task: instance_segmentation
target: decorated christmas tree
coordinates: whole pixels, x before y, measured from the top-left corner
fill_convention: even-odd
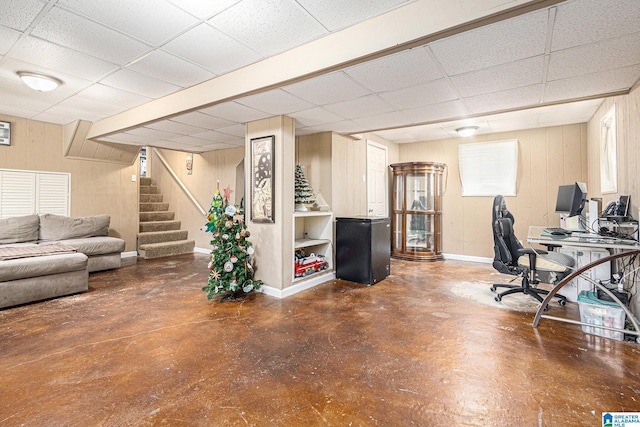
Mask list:
[[[239,291],[248,293],[261,287],[262,281],[253,279],[254,272],[252,256],[254,252],[252,245],[247,239],[250,235],[244,222],[244,216],[240,207],[228,204],[231,191],[228,186],[223,199],[218,188],[214,194],[208,217],[208,221],[202,230],[214,233],[211,241],[212,249],[208,266],[210,271],[207,285],[201,289],[207,293],[207,299],[212,299],[214,295],[225,294],[221,300],[235,299]]]
[[[306,178],[300,164],[297,164],[295,170],[295,202],[297,205],[304,204],[310,204],[315,202],[315,197],[313,191]]]

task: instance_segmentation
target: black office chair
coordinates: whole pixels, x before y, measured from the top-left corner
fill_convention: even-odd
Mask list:
[[[497,288],[508,288],[504,291],[496,295],[495,300],[500,301],[506,295],[518,293],[522,293],[532,296],[542,303],[544,298],[540,295],[548,294],[547,290],[537,288],[537,284],[541,282],[555,284],[571,273],[571,268],[574,264],[573,258],[565,254],[532,249],[523,247],[516,237],[513,230],[514,217],[507,209],[503,196],[497,195],[493,203],[493,215],[494,256],[493,267],[501,273],[523,277],[521,285],[503,284],[495,284],[491,287],[491,291],[495,292]],[[556,294],[560,305],[565,305],[566,297]],[[545,258],[538,258],[537,255],[545,255]]]

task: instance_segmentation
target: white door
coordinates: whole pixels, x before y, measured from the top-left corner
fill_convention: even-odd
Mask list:
[[[367,204],[369,216],[387,216],[387,150],[385,146],[377,144],[367,140]]]

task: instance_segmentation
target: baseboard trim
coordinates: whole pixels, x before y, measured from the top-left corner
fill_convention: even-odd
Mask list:
[[[139,254],[135,251],[130,251],[128,252],[121,252],[121,258],[137,257],[138,255]]]
[[[446,261],[447,260],[454,260],[474,262],[491,264],[494,260],[492,258],[473,256],[462,255],[456,254],[442,254]]]
[[[267,285],[263,285],[258,292],[271,296],[282,299],[303,291],[325,282],[335,279],[335,272],[327,272],[325,273],[311,277],[304,281],[283,289],[278,289]]]
[[[197,253],[207,254],[208,256],[211,252],[211,249],[202,248],[196,247],[195,246],[193,251]]]

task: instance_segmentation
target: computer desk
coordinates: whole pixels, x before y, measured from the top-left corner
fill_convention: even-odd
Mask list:
[[[589,281],[595,286],[604,292],[622,308],[635,331],[591,324],[579,321],[544,314],[546,308],[556,293],[569,282],[583,273],[603,263],[614,261],[624,257],[630,257],[640,254],[640,243],[613,238],[582,234],[567,236],[557,236],[548,234],[544,231],[546,227],[530,226],[526,242],[544,245],[551,244],[562,246],[575,246],[593,248],[603,248],[610,251],[612,255],[600,259],[584,266],[563,279],[552,288],[539,307],[532,326],[537,327],[541,318],[549,319],[563,322],[600,328],[637,336],[637,342],[640,342],[640,327],[632,313],[618,298],[605,287],[596,281]]]

